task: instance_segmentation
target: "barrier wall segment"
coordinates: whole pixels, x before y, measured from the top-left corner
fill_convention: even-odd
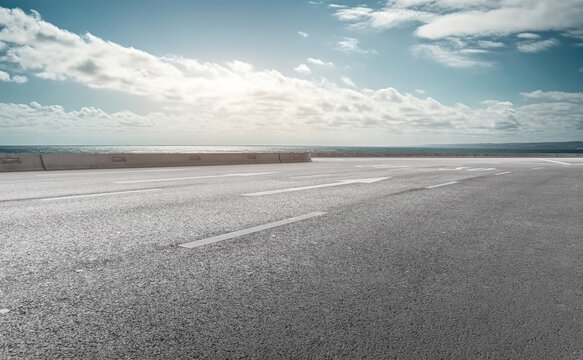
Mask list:
[[[195,154],[182,153],[178,154],[0,154],[0,171],[64,170],[93,169],[135,168],[148,167],[191,166],[250,164],[265,164],[287,162],[310,162],[311,158],[309,153],[201,153]]]

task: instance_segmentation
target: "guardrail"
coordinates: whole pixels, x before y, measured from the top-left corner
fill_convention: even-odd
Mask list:
[[[15,171],[71,170],[84,169],[103,169],[126,168],[185,166],[256,164],[307,162],[311,161],[310,153],[204,153],[190,154],[183,154],[0,154],[0,172]]]

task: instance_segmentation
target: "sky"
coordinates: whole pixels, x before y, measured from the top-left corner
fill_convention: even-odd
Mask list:
[[[301,0],[103,0],[97,1],[63,0],[0,1],[0,145],[246,145],[250,144],[396,146],[459,143],[560,141],[583,141],[583,0],[387,0],[383,1]]]

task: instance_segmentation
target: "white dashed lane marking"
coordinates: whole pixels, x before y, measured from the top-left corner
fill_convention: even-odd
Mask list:
[[[381,178],[359,179],[346,180],[342,180],[338,182],[325,184],[306,186],[290,188],[280,189],[260,192],[241,194],[244,196],[257,196],[268,195],[298,191],[309,190],[318,188],[333,187],[337,186],[353,184],[358,183],[369,184],[386,179],[390,179],[390,177],[383,177]]]
[[[459,182],[453,181],[453,182],[449,182],[435,185],[427,186],[426,189],[431,189],[446,186],[456,184]]]
[[[259,232],[268,229],[300,221],[319,216],[326,214],[325,212],[315,212],[296,217],[290,218],[283,220],[270,223],[263,225],[257,226],[242,230],[232,232],[217,236],[212,237],[183,244],[179,245],[180,247],[189,248],[194,248],[230,239],[253,233]]]
[[[555,163],[563,165],[573,165],[570,163],[564,162],[555,160],[539,158],[536,159],[538,160],[545,161],[553,163]]]

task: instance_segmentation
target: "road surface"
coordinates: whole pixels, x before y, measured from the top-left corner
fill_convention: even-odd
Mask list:
[[[0,359],[115,358],[140,359],[246,358],[253,359],[378,359],[469,358],[508,359],[583,359],[583,158],[317,158],[311,163],[167,168],[0,173]]]

